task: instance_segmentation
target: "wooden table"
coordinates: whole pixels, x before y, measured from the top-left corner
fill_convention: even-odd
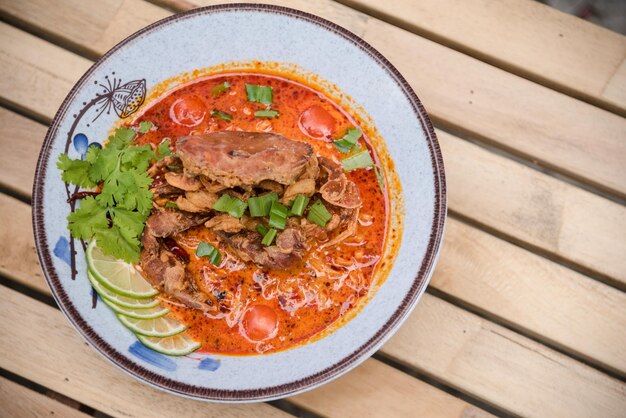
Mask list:
[[[322,416],[335,417],[483,417],[487,416],[626,417],[626,71],[626,41],[624,37],[528,0],[410,0],[272,1],[319,15],[350,29],[382,52],[408,79],[433,117],[444,153],[449,191],[449,217],[443,250],[430,287],[407,323],[374,357],[338,380],[305,394],[269,404],[223,405],[192,401],[155,390],[125,375],[87,346],[56,307],[38,265],[33,242],[29,206],[35,162],[50,119],[73,84],[97,57],[135,30],[172,13],[215,2],[208,0],[58,0],[0,0],[0,151],[0,333],[0,415],[8,417],[54,415],[77,418],[100,413],[123,417],[160,417],[189,416],[242,417]]]

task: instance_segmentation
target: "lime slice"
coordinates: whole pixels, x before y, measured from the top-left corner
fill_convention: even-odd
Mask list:
[[[137,337],[144,345],[153,350],[166,355],[175,356],[180,356],[188,354],[198,349],[202,345],[186,335],[182,333],[171,337],[161,338],[148,337],[137,334]]]
[[[113,292],[101,284],[89,270],[87,275],[92,286],[101,297],[101,298],[109,300],[119,306],[127,308],[142,309],[153,308],[159,305],[159,301],[155,299],[138,299],[126,297]]]
[[[170,337],[180,333],[186,329],[186,326],[174,319],[166,316],[153,319],[137,319],[118,314],[118,319],[128,328],[135,333],[145,336],[152,337]]]
[[[116,304],[112,302],[105,298],[100,299],[115,312],[132,318],[139,319],[152,319],[161,317],[165,315],[169,312],[169,309],[161,306],[158,306],[154,308],[141,308],[139,309],[123,307]]]
[[[133,265],[102,253],[100,249],[96,246],[95,240],[91,240],[86,252],[87,261],[89,269],[100,283],[105,287],[117,294],[128,297],[140,299],[152,297],[158,293],[141,275]]]

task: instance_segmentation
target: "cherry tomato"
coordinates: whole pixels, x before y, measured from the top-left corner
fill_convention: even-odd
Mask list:
[[[206,114],[206,106],[198,96],[192,95],[177,99],[170,108],[170,116],[171,120],[180,125],[187,126],[196,126],[202,122]]]
[[[274,335],[277,328],[277,315],[273,308],[266,305],[254,305],[247,309],[243,316],[242,322],[243,330],[248,338],[254,341],[262,341]]]
[[[335,128],[335,120],[329,112],[319,105],[313,105],[308,108],[300,115],[299,124],[300,129],[308,136],[317,139],[327,138],[331,136]]]

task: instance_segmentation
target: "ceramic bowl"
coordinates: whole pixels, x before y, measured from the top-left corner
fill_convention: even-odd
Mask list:
[[[232,402],[270,400],[309,390],[350,370],[376,351],[398,328],[415,306],[426,287],[435,265],[443,235],[446,211],[445,179],[442,158],[432,125],[418,98],[401,74],[376,50],[352,33],[324,19],[292,9],[262,5],[224,5],[198,9],[164,19],[134,34],[117,45],[94,64],[72,89],[53,120],[40,154],[33,193],[33,223],[39,257],[48,283],[60,308],[89,344],[113,363],[137,379],[170,392],[198,399]],[[395,260],[387,279],[364,307],[348,323],[321,339],[283,352],[251,356],[227,356],[195,353],[184,357],[168,357],[145,348],[134,335],[122,326],[108,307],[100,303],[94,308],[81,245],[70,240],[65,219],[69,211],[65,187],[55,163],[60,153],[67,152],[74,158],[85,153],[91,142],[101,143],[117,120],[130,117],[142,107],[147,93],[164,80],[199,69],[235,62],[244,63],[254,61],[280,63],[297,68],[336,85],[376,127],[393,162],[402,192],[394,196],[393,215],[405,223]],[[72,279],[71,253],[75,250],[75,280]]]

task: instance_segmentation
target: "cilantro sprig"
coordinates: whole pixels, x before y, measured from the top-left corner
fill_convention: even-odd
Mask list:
[[[66,154],[61,154],[56,165],[62,172],[62,181],[84,188],[91,188],[101,185],[101,193],[95,197],[87,197],[81,200],[80,207],[68,216],[68,228],[74,238],[86,240],[96,239],[103,253],[134,263],[138,262],[140,251],[140,237],[151,209],[153,195],[149,188],[152,182],[146,171],[152,161],[159,160],[170,154],[169,141],[162,142],[155,151],[148,145],[133,145],[136,132],[129,128],[119,128],[108,139],[108,144],[103,148],[89,147],[84,160],[79,159],[73,160]]]

